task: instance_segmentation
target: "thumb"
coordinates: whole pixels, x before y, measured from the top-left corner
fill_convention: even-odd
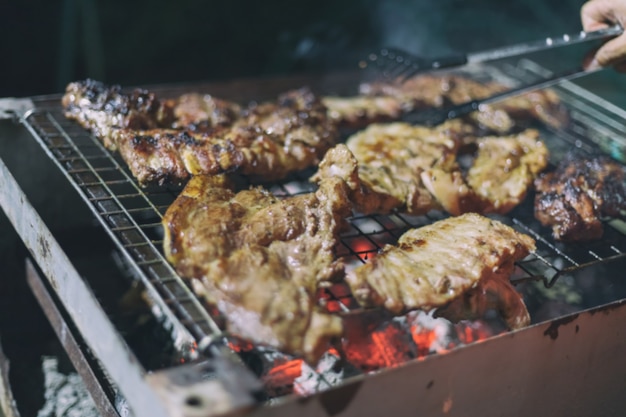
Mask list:
[[[595,55],[595,59],[597,60],[598,64],[604,67],[616,64],[626,58],[626,33],[603,44],[598,50]]]

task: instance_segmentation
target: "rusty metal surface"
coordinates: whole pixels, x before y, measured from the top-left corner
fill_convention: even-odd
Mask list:
[[[67,310],[96,357],[107,361],[107,370],[120,387],[131,399],[134,409],[146,415],[161,416],[167,415],[153,390],[148,387],[143,377],[144,372],[136,359],[115,330],[97,301],[47,227],[33,208],[2,160],[0,162],[0,205]]]

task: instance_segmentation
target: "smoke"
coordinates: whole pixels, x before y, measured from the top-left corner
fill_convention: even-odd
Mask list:
[[[411,0],[388,0],[378,2],[373,10],[375,26],[381,45],[404,49],[416,54],[433,57],[454,53],[475,51],[514,43],[539,39],[545,36],[551,36],[580,30],[579,13],[583,0],[563,0],[559,2],[552,2],[544,0],[509,0],[505,2],[489,0],[441,0],[437,1]]]
[[[394,1],[378,3],[375,13],[377,17],[375,30],[379,33],[381,47],[387,46],[406,50],[410,52],[427,56],[439,56],[453,52],[445,35],[446,23],[449,19],[450,0],[441,0],[436,2],[424,2]]]

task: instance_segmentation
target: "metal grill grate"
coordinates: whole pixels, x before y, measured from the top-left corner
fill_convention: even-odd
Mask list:
[[[153,299],[174,326],[184,326],[177,329],[179,334],[187,330],[201,349],[223,336],[218,325],[163,256],[161,219],[164,212],[175,198],[178,190],[166,188],[140,188],[117,159],[94,138],[81,128],[66,121],[60,108],[33,112],[26,119],[44,148],[85,200],[90,208],[141,278]]]
[[[175,198],[180,189],[158,187],[140,188],[128,172],[123,162],[104,148],[100,142],[76,124],[64,118],[58,102],[29,114],[24,118],[45,150],[79,192],[140,277],[156,302],[173,323],[185,329],[201,349],[226,336],[219,327],[217,318],[211,316],[163,256],[161,219],[164,212]],[[549,288],[560,276],[588,266],[621,258],[626,255],[626,225],[621,219],[606,219],[603,241],[586,244],[562,244],[553,240],[548,229],[542,228],[533,216],[531,199],[527,198],[511,215],[497,218],[537,239],[537,251],[519,263],[512,279],[514,283],[542,279]],[[572,147],[591,153],[600,149],[623,161],[622,149],[626,140],[626,112],[600,100],[589,92],[568,82],[554,88],[571,112],[572,122],[565,130],[544,129],[543,136],[551,152],[553,162]],[[446,217],[446,213],[432,212],[424,216],[414,216],[398,213],[387,216],[355,216],[350,219],[350,230],[342,235],[337,254],[345,258],[349,268],[358,265],[377,252],[386,244],[395,242],[400,235],[410,228],[422,226]],[[528,60],[493,69],[492,78],[526,82],[547,74],[544,69]],[[348,312],[357,307],[346,286],[340,284],[327,289],[326,301],[330,310]],[[270,190],[281,197],[313,190],[306,174],[269,186]]]

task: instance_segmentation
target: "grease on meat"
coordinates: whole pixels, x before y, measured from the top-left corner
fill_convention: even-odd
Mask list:
[[[339,145],[327,152],[312,180],[316,181],[333,176],[342,178],[348,185],[356,210],[364,214],[386,214],[395,209],[413,214],[423,214],[434,209],[443,209],[454,215],[470,212],[505,214],[523,200],[538,173],[546,167],[548,160],[548,150],[539,137],[538,131],[531,129],[513,135],[476,138],[474,126],[458,120],[452,120],[434,127],[415,126],[399,122],[388,124],[375,124],[351,136],[344,145]],[[469,155],[470,148],[476,148],[476,155],[466,173],[458,161],[461,155]]]
[[[508,281],[517,261],[522,259],[535,249],[534,239],[498,221],[473,213],[445,219],[423,227],[409,230],[399,238],[397,245],[386,245],[378,255],[365,264],[347,273],[346,279],[359,303],[366,307],[382,307],[398,315],[414,309],[430,310],[445,306],[467,293],[479,289],[487,289],[503,301],[499,309],[504,315],[504,320],[513,328],[523,327],[529,323],[528,313],[520,296]],[[476,313],[480,313],[481,304],[477,303]]]
[[[601,218],[607,216],[618,216],[622,210],[626,210],[626,174],[623,166],[607,156],[584,156],[569,152],[555,170],[542,175],[534,181],[537,190],[534,209],[535,217],[545,226],[550,226],[555,239],[565,241],[588,241],[602,238],[604,231]]]
[[[152,93],[140,89],[125,95],[119,87],[109,87],[101,83],[88,80],[69,84],[62,100],[66,117],[73,119],[96,135],[108,149],[118,151],[140,184],[175,182],[182,183],[192,175],[205,174],[218,174],[235,171],[272,180],[281,178],[292,172],[317,164],[327,149],[333,146],[338,138],[338,131],[321,100],[307,88],[289,91],[279,96],[276,102],[253,105],[241,111],[237,105],[206,96],[187,95],[177,100],[161,101]]]
[[[417,126],[399,122],[388,124],[374,124],[350,137],[344,145],[339,145],[329,151],[320,164],[319,170],[311,179],[315,181],[334,176],[342,178],[348,183],[351,198],[355,204],[355,209],[363,214],[379,213],[384,214],[396,209],[416,214],[422,214],[441,206],[426,188],[420,177],[421,172],[436,166],[449,171],[457,167],[455,158],[462,141],[473,133],[473,127],[457,120],[453,120],[433,128]]]
[[[343,182],[336,179],[325,180],[316,192],[280,199],[261,188],[253,188],[235,193],[224,176],[198,176],[192,178],[180,195],[168,209],[163,219],[165,233],[164,250],[167,258],[181,275],[190,281],[196,293],[218,308],[225,317],[228,331],[253,342],[269,345],[286,352],[300,355],[313,363],[328,347],[329,340],[342,334],[342,323],[339,317],[325,312],[316,305],[315,296],[318,287],[339,275],[343,270],[343,263],[335,258],[334,249],[339,231],[351,209]]]
[[[411,111],[434,107],[441,108],[450,105],[461,104],[472,100],[484,98],[505,91],[509,87],[497,82],[481,82],[474,80],[467,76],[452,74],[443,75],[419,75],[400,82],[388,81],[364,83],[360,86],[360,92],[367,96],[394,97],[400,102],[400,106],[406,111]],[[567,112],[562,105],[558,96],[552,90],[539,90],[510,98],[494,104],[481,106],[480,110],[470,114],[469,119],[481,126],[500,134],[510,132],[515,126],[517,121],[527,119],[536,119],[556,128],[563,126],[568,120]]]

